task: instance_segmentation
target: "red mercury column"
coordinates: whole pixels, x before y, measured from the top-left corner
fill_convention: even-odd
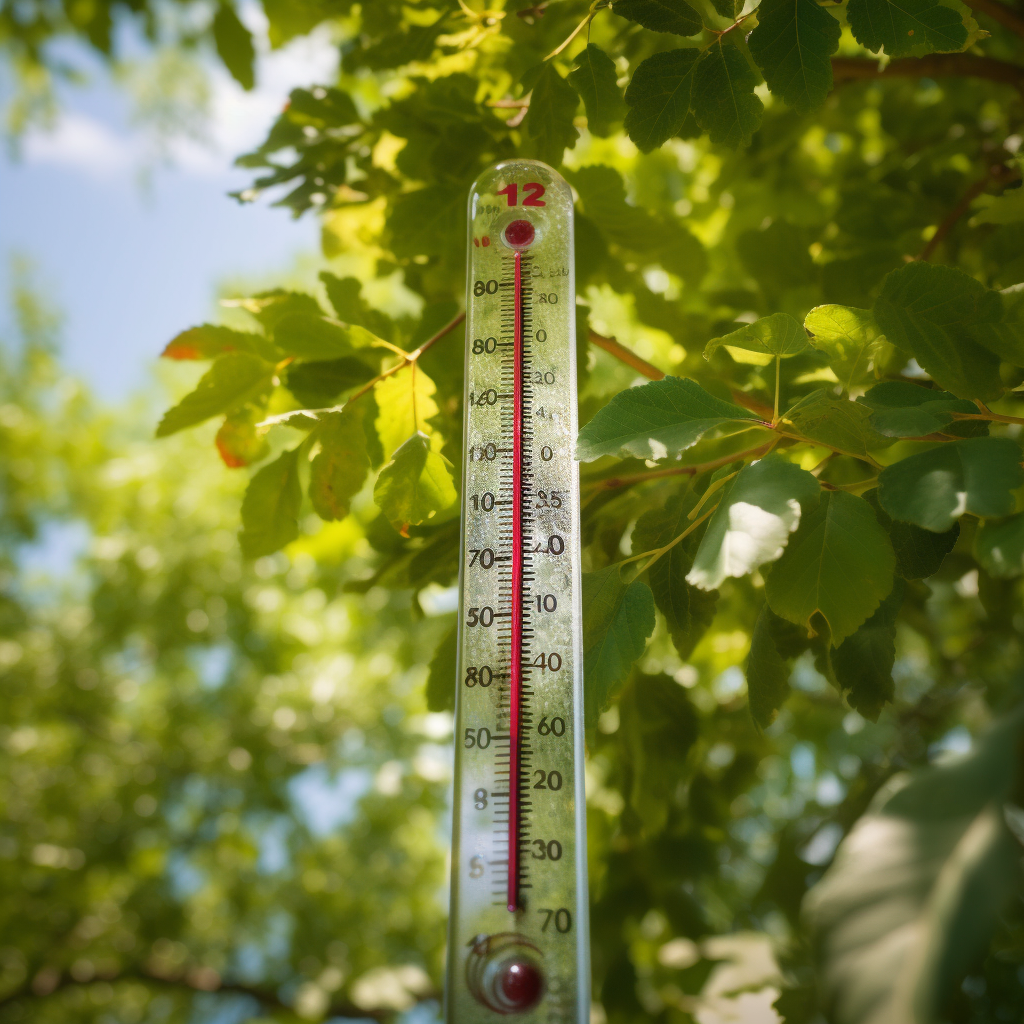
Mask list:
[[[512,541],[510,695],[509,827],[508,850],[507,909],[513,913],[518,909],[520,813],[520,759],[521,737],[523,587],[522,492],[523,370],[522,252],[534,241],[534,226],[528,220],[517,220],[510,223],[504,231],[504,240],[514,251],[514,333]]]

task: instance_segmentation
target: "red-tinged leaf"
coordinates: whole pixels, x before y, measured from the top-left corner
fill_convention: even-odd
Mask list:
[[[228,415],[218,431],[215,440],[215,444],[223,462],[229,468],[241,468],[259,461],[267,454],[268,448],[265,438],[265,431],[258,430],[252,417],[243,412],[239,415]]]
[[[176,360],[198,360],[213,359],[219,355],[231,352],[243,352],[260,356],[276,362],[281,356],[264,336],[250,332],[244,332],[217,325],[204,324],[183,331],[170,341],[161,353],[161,357]]]

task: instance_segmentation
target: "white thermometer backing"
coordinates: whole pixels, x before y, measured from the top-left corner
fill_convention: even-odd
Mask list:
[[[586,866],[578,470],[574,458],[577,421],[573,199],[567,183],[551,167],[533,160],[510,160],[485,171],[470,190],[465,388],[465,415],[454,804],[446,1017],[448,1024],[484,1024],[511,1016],[531,1024],[588,1024],[590,966]]]

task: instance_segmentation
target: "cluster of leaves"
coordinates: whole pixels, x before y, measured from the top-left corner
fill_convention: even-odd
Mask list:
[[[224,415],[216,442],[228,465],[259,464],[243,502],[243,551],[255,557],[304,541],[306,496],[326,535],[354,528],[373,501],[384,515],[365,526],[372,559],[339,571],[345,588],[420,590],[457,579],[457,504],[450,466],[460,464],[465,197],[473,178],[493,161],[522,154],[562,166],[578,197],[576,239],[581,338],[596,330],[580,397],[586,682],[592,761],[603,778],[592,812],[596,986],[609,1021],[684,1020],[705,977],[665,977],[667,939],[776,924],[790,940],[789,979],[779,1010],[793,1024],[814,1018],[814,988],[833,1020],[873,1020],[843,959],[856,909],[853,854],[878,819],[896,820],[909,849],[924,818],[946,837],[931,861],[887,860],[886,880],[909,871],[945,936],[974,935],[951,960],[927,923],[907,930],[903,958],[879,951],[878,989],[895,993],[900,964],[914,964],[916,1019],[968,1020],[1017,1013],[1011,970],[1021,914],[973,897],[974,864],[1003,856],[1013,757],[967,777],[972,799],[938,810],[886,793],[854,830],[802,920],[798,906],[834,847],[816,837],[847,833],[897,770],[923,765],[954,721],[977,729],[1018,700],[1024,536],[1019,397],[1024,368],[1024,244],[1018,186],[1024,25],[1000,0],[963,4],[877,0],[744,6],[664,0],[490,5],[386,0],[345,10],[340,79],[294,95],[263,146],[241,163],[265,170],[241,199],[272,190],[294,213],[320,212],[326,254],[343,276],[324,275],[317,295],[275,292],[233,300],[255,322],[192,329],[170,343],[168,357],[214,359],[200,385],[165,416],[161,434]],[[766,759],[809,742],[841,794],[833,801],[813,790],[776,813],[758,810],[774,791]],[[451,704],[451,647],[439,648],[428,696],[437,710]],[[877,896],[888,907],[901,898],[894,884]],[[1004,817],[972,824],[991,803]],[[615,332],[645,357],[600,337]]]

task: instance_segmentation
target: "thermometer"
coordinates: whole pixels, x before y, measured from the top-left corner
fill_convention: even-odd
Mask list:
[[[451,894],[446,999],[447,1024],[482,1024],[511,1016],[532,1024],[586,1024],[589,1020],[590,965],[586,864],[578,473],[574,459],[577,418],[572,194],[566,182],[549,166],[529,159],[499,163],[476,180],[469,195],[469,225],[463,495]]]

